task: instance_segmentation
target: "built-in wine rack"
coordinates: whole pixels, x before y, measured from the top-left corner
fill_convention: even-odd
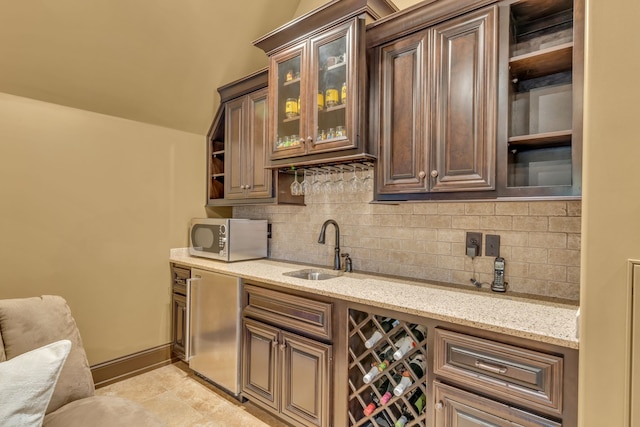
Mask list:
[[[349,400],[348,405],[349,425],[355,427],[391,427],[395,425],[414,426],[425,426],[427,414],[424,409],[426,397],[427,329],[420,325],[351,309],[349,313]],[[401,342],[407,343],[405,336],[412,340],[409,350],[397,360],[389,355],[399,350]],[[377,330],[380,339],[372,345],[364,345]],[[424,374],[418,377],[415,367],[422,360]],[[367,383],[364,376],[373,370],[375,376]],[[409,383],[402,392],[396,388],[402,380],[403,385]],[[406,417],[406,424],[402,424],[403,416]],[[389,395],[384,393],[391,391],[389,401]]]

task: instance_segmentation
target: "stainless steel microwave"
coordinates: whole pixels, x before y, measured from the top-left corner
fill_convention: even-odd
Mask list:
[[[195,218],[191,220],[189,235],[190,235],[189,253],[194,256],[202,257],[229,262],[267,257],[267,247],[268,229],[267,220],[232,219],[228,218]]]

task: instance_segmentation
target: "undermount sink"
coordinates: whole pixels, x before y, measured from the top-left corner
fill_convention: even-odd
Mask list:
[[[332,271],[311,269],[304,269],[285,273],[282,275],[293,277],[309,280],[325,280],[341,276],[341,272],[336,271]]]

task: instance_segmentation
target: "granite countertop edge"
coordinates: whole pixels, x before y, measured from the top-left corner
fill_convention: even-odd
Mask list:
[[[277,286],[325,296],[467,326],[574,349],[579,349],[576,314],[579,306],[515,297],[505,294],[482,293],[474,290],[459,289],[413,282],[409,279],[392,279],[359,273],[343,273],[338,277],[327,280],[308,280],[282,275],[287,272],[319,267],[268,259],[262,259],[227,263],[189,255],[188,248],[177,248],[170,251],[169,261],[190,267],[218,272]]]

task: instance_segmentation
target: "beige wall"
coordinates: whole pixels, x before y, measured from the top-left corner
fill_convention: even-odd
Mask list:
[[[634,77],[640,75],[640,57],[637,28],[640,17],[640,3],[634,0],[619,0],[611,1],[587,0],[587,45],[585,119],[585,138],[583,199],[581,308],[582,314],[580,352],[580,401],[581,427],[626,426],[629,371],[627,362],[629,325],[628,321],[627,258],[640,258],[640,183],[638,163],[640,156],[640,141],[638,133],[640,86],[634,83]],[[636,355],[635,362],[640,362],[640,355]]]
[[[0,237],[0,263],[3,277],[0,281],[0,298],[35,296],[42,294],[60,294],[68,300],[81,331],[91,365],[170,342],[170,299],[168,255],[170,248],[186,246],[188,220],[195,216],[204,216],[204,175],[205,137],[197,135],[0,93]]]
[[[467,231],[499,235],[501,239],[501,254],[506,260],[505,274],[510,291],[579,301],[581,201],[526,202],[404,203],[396,205],[370,204],[372,193],[321,195],[313,194],[305,198],[306,206],[263,206],[234,208],[234,217],[268,218],[272,224],[271,256],[275,258],[331,266],[333,261],[334,229],[329,227],[326,246],[317,243],[320,226],[327,218],[335,219],[339,225],[342,252],[350,253],[356,270],[418,278],[471,286],[470,279],[475,277],[483,282],[486,290],[493,279],[493,257],[481,256],[472,261],[466,254],[464,241]]]

